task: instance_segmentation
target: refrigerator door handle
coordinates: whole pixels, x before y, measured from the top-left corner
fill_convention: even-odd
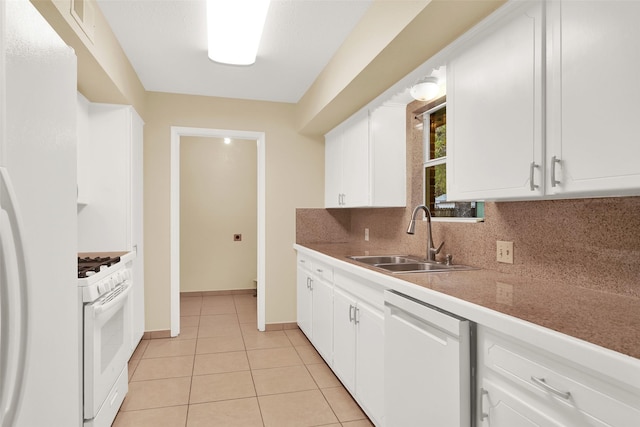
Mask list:
[[[0,212],[0,254],[4,272],[0,286],[1,298],[2,328],[1,337],[2,343],[0,365],[0,377],[4,379],[12,377],[13,381],[6,381],[0,390],[0,427],[5,427],[14,425],[21,397],[25,375],[27,352],[28,322],[28,284],[26,259],[23,238],[21,221],[12,184],[8,172],[5,168],[0,167],[0,194],[2,205]]]

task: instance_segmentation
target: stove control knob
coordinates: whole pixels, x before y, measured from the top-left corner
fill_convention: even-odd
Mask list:
[[[108,281],[103,281],[105,282],[98,283],[97,287],[98,289],[99,294],[103,294],[108,291]]]

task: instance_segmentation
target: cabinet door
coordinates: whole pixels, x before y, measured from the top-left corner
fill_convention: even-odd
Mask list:
[[[133,304],[133,344],[134,350],[143,336],[145,329],[144,288],[144,253],[143,218],[143,128],[144,124],[136,112],[131,108],[132,117],[131,154],[131,226],[132,248],[136,253],[136,257],[133,263],[133,282],[134,286],[132,294]]]
[[[551,194],[605,195],[610,194],[638,194],[640,187],[640,144],[637,139],[640,134],[640,105],[637,100],[640,96],[640,51],[637,44],[640,39],[640,2],[633,1],[549,2],[549,38],[551,42],[551,56],[548,81],[549,101],[549,147],[547,151],[548,161],[554,156],[561,161],[554,165],[558,185],[549,188]]]
[[[325,208],[332,208],[341,207],[342,181],[342,134],[340,129],[337,129],[326,135],[325,140]]]
[[[333,354],[333,367],[334,371],[348,390],[355,394],[355,368],[356,346],[356,332],[354,320],[356,304],[355,300],[337,287],[334,288],[333,332],[334,347]]]
[[[543,194],[542,135],[542,2],[529,2],[518,8],[479,33],[447,64],[447,151],[447,200],[493,200],[509,198],[530,198]]]
[[[344,196],[343,203],[343,207],[357,207],[368,206],[370,202],[369,155],[369,129],[368,112],[364,111],[357,114],[345,128],[342,141],[342,187]]]
[[[490,380],[484,379],[482,382],[480,401],[481,401],[479,414],[480,420],[479,425],[483,427],[538,427],[561,426],[565,424],[554,421],[547,412],[543,412],[535,408],[527,398],[522,394],[519,399],[517,393],[506,388],[501,387]]]
[[[332,364],[333,336],[333,288],[332,284],[316,277],[312,284],[312,320],[313,344],[330,366]]]
[[[383,105],[370,113],[370,127],[371,189],[371,205],[382,207],[406,207],[406,109],[404,105],[398,106]]]
[[[356,352],[356,389],[355,393],[360,403],[368,414],[379,425],[384,414],[384,317],[382,312],[371,308],[359,302],[356,313],[356,327],[357,331]]]
[[[310,260],[298,258],[297,279],[297,323],[300,328],[311,341],[312,337],[312,325],[311,321],[312,317],[312,296],[310,286],[311,288],[311,275],[309,270],[307,270],[307,264],[310,264]]]

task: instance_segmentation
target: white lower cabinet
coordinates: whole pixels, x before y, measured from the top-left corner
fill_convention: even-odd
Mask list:
[[[298,325],[326,361],[331,365],[333,345],[333,272],[332,268],[307,256],[299,255],[297,273],[297,321]]]
[[[311,259],[305,256],[298,255],[297,270],[297,323],[302,332],[311,340],[312,336],[311,322],[312,310],[312,296],[310,282],[312,279],[311,266]]]
[[[354,295],[337,286],[334,290],[334,346],[333,369],[345,386],[354,396],[360,405],[376,425],[382,425],[382,421],[384,409],[384,321],[383,312],[364,302]],[[341,279],[336,275],[336,281]]]
[[[628,427],[638,426],[640,421],[640,385],[633,387],[619,383],[605,374],[594,371],[588,367],[581,366],[539,347],[522,342],[515,338],[506,336],[492,330],[478,326],[478,425],[489,427],[533,426]]]
[[[507,386],[506,387],[487,379],[483,379],[481,385],[482,394],[480,395],[482,412],[480,416],[479,426],[513,426],[524,427],[547,426],[560,426],[560,424],[554,421],[551,414],[541,412],[539,407],[525,396],[520,396]]]
[[[333,284],[316,276],[312,281],[312,316],[311,320],[312,328],[312,341],[317,350],[327,362],[331,363],[333,348]]]

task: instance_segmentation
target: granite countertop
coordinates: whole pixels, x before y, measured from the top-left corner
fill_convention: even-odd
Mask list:
[[[568,335],[640,360],[640,299],[588,289],[573,283],[563,283],[509,275],[489,270],[478,270],[443,273],[428,273],[394,274],[350,260],[346,256],[367,255],[363,250],[348,244],[303,244],[302,246],[336,259],[398,279],[519,319]],[[369,252],[373,255],[393,254],[392,252],[382,251]]]

